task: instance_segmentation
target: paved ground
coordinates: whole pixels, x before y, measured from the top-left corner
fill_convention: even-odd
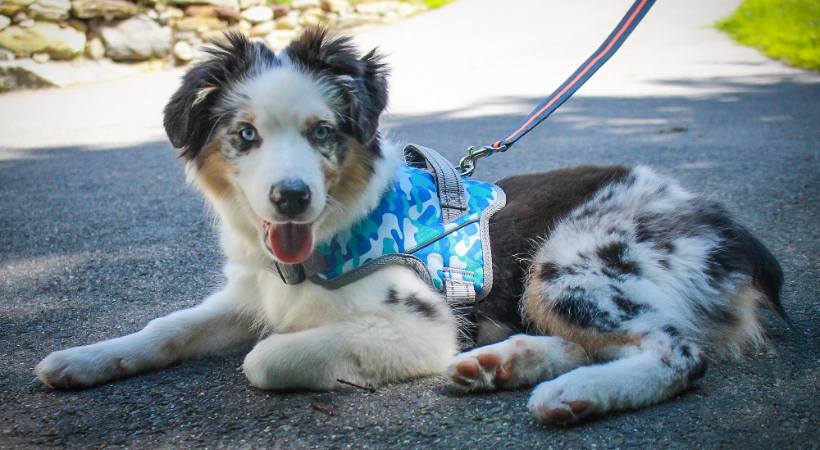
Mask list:
[[[332,393],[265,393],[250,388],[238,370],[242,354],[185,363],[167,370],[81,392],[48,392],[33,380],[32,367],[49,351],[133,332],[154,317],[195,303],[219,283],[219,253],[201,200],[183,183],[182,169],[161,132],[160,109],[175,85],[178,73],[165,73],[56,91],[17,93],[0,98],[0,448],[62,446],[191,447],[411,447],[484,448],[491,447],[818,448],[818,338],[820,138],[820,77],[767,61],[752,50],[737,47],[709,26],[730,11],[738,1],[660,1],[623,49],[563,110],[510,153],[482,164],[477,175],[484,179],[581,163],[647,163],[682,180],[685,185],[724,202],[771,247],[786,269],[785,306],[809,335],[796,338],[773,320],[771,347],[742,362],[713,367],[695,389],[670,402],[633,413],[617,414],[574,429],[539,428],[525,411],[526,391],[476,396],[455,394],[440,377],[390,386],[372,394],[355,390]],[[467,144],[487,144],[513,126],[521,115],[586,57],[617,20],[629,1],[462,0],[444,9],[357,36],[362,43],[383,45],[395,68],[389,129],[395,138],[436,146],[455,159]],[[333,417],[309,407],[315,401],[333,410]]]

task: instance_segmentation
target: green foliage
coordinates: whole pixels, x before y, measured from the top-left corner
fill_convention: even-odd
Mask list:
[[[414,3],[422,3],[426,5],[432,9],[438,8],[452,2],[453,0],[402,0],[402,1]],[[269,6],[276,5],[290,4],[293,0],[265,0]],[[351,3],[358,3],[358,0],[351,0]],[[162,0],[156,0],[159,1],[164,1]]]
[[[452,2],[454,0],[423,0],[422,3],[426,4],[429,8],[433,9],[438,8]]]
[[[820,71],[820,0],[745,0],[732,15],[716,23],[717,28],[725,32],[739,43],[757,48],[770,57],[781,60],[794,66]]]

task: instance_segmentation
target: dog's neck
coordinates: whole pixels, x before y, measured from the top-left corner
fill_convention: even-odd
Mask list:
[[[388,187],[395,178],[398,167],[403,161],[401,150],[399,146],[391,142],[382,140],[380,147],[381,157],[375,160],[372,174],[368,182],[360,194],[356,196],[354,201],[339,208],[327,208],[328,213],[322,219],[316,230],[315,241],[319,243],[326,242],[339,232],[348,229],[375,209],[379,203]]]
[[[374,161],[373,173],[363,190],[352,203],[335,207],[326,207],[326,212],[316,223],[314,240],[317,245],[327,241],[340,232],[350,228],[376,208],[388,187],[395,178],[399,166],[403,161],[401,147],[383,139],[380,144],[381,157]],[[222,248],[229,260],[240,263],[269,268],[274,261],[262,244],[258,228],[249,218],[253,217],[248,204],[238,204],[234,201],[225,201],[215,200],[214,207],[221,220],[221,228],[220,239]]]

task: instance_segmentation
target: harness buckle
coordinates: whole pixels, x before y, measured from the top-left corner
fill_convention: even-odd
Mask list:
[[[473,146],[468,147],[467,151],[467,155],[462,158],[459,163],[459,167],[462,176],[471,176],[475,170],[478,160],[490,156],[495,153],[500,153],[505,152],[508,148],[506,144],[501,144],[497,147],[491,146],[482,146],[481,148],[477,149]]]

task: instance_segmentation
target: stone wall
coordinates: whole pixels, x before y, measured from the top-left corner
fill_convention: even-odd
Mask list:
[[[219,38],[225,31],[234,30],[265,41],[275,48],[280,48],[306,26],[323,24],[331,28],[352,28],[366,25],[388,23],[414,14],[426,8],[422,2],[386,0],[295,0],[283,2],[279,0],[0,0],[0,61],[29,58],[42,64],[51,60],[108,59],[118,62],[133,62],[160,59],[181,64],[195,58],[198,44]]]

